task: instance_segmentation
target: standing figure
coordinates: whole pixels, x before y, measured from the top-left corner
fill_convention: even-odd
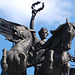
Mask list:
[[[44,59],[45,58],[41,55],[43,54],[45,50],[44,49],[40,49],[41,46],[46,42],[46,38],[48,35],[48,30],[45,28],[41,28],[39,32],[38,32],[41,39],[40,41],[36,36],[36,35],[34,31],[30,32],[32,33],[33,43],[33,45],[31,49],[29,50],[31,50],[30,55],[32,59],[31,58],[31,63],[34,64],[35,64],[37,65],[34,65],[35,69],[35,70],[34,74],[37,75],[37,73],[39,69],[39,67],[43,64],[41,63],[37,64],[35,63],[37,63],[43,61]],[[35,8],[34,10],[35,5],[37,5],[41,2],[36,2],[38,3],[34,3],[31,8],[32,8],[32,15],[30,23],[30,29],[34,30],[34,20],[36,15],[39,11],[43,10],[44,7],[44,3],[42,3],[42,7],[36,10]]]
[[[35,68],[35,73],[34,71],[35,75],[37,75],[37,73],[39,69],[42,65],[43,62],[41,62],[45,60],[43,59],[46,57],[43,56],[45,49],[41,49],[41,46],[46,42],[46,38],[48,35],[48,30],[45,28],[46,29],[42,28],[41,28],[39,32],[38,32],[41,39],[42,40],[39,40],[36,44],[32,44],[34,45],[35,52],[34,50],[34,56],[36,57],[34,61],[35,63],[35,61],[38,62],[40,61],[41,63],[38,64],[34,66]]]

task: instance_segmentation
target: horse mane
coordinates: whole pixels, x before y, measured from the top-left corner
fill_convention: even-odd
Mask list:
[[[45,48],[50,48],[50,44],[51,45],[53,40],[55,39],[53,38],[57,38],[55,37],[59,35],[57,34],[61,35],[60,34],[63,29],[65,25],[66,24],[63,24],[58,27],[58,28],[54,30],[50,30],[50,31],[52,35],[45,43],[42,47]]]
[[[60,33],[63,28],[65,24],[60,25],[57,29],[53,30],[50,30],[51,34],[57,34],[59,31]]]

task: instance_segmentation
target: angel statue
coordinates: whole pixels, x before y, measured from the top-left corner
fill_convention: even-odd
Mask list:
[[[22,25],[15,23],[7,21],[1,18],[0,19],[0,34],[1,34],[6,37],[7,41],[8,39],[9,41],[14,43],[14,45],[8,52],[7,49],[3,49],[3,54],[1,62],[2,71],[1,75],[27,75],[26,70],[27,66],[26,62],[27,64],[28,57],[28,53],[32,45],[34,40],[33,35],[35,33],[34,29],[30,27],[30,29],[24,25]],[[36,13],[42,10],[43,10],[44,6],[44,3],[43,3],[41,8],[40,8],[37,10],[33,10],[33,12],[36,11],[33,15],[34,17]],[[32,9],[34,9],[34,6],[40,4],[38,3],[42,3],[38,1],[39,2],[37,2],[32,5]]]

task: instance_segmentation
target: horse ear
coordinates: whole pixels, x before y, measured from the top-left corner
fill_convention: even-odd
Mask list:
[[[66,18],[66,23],[69,23],[68,18]]]
[[[70,27],[70,24],[68,20],[68,18],[66,18],[66,22]]]

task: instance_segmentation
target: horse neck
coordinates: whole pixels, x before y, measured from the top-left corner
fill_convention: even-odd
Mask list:
[[[26,50],[28,50],[32,43],[32,38],[25,38],[27,39],[20,40],[15,46],[19,47],[20,48],[24,51],[26,52]]]
[[[17,45],[18,46],[22,46],[22,48],[24,48],[26,44],[26,42],[29,40],[27,39],[22,39],[24,40],[20,40],[15,46]]]
[[[20,45],[25,45],[25,44],[27,40],[28,39],[22,39],[24,40],[20,40],[17,44],[17,45],[22,44]]]
[[[22,45],[23,47],[26,41],[26,39],[20,41],[16,44],[18,45]]]
[[[15,44],[11,49],[10,51],[24,51],[25,47],[24,45],[25,43],[25,39],[23,40],[21,40],[16,43]]]

